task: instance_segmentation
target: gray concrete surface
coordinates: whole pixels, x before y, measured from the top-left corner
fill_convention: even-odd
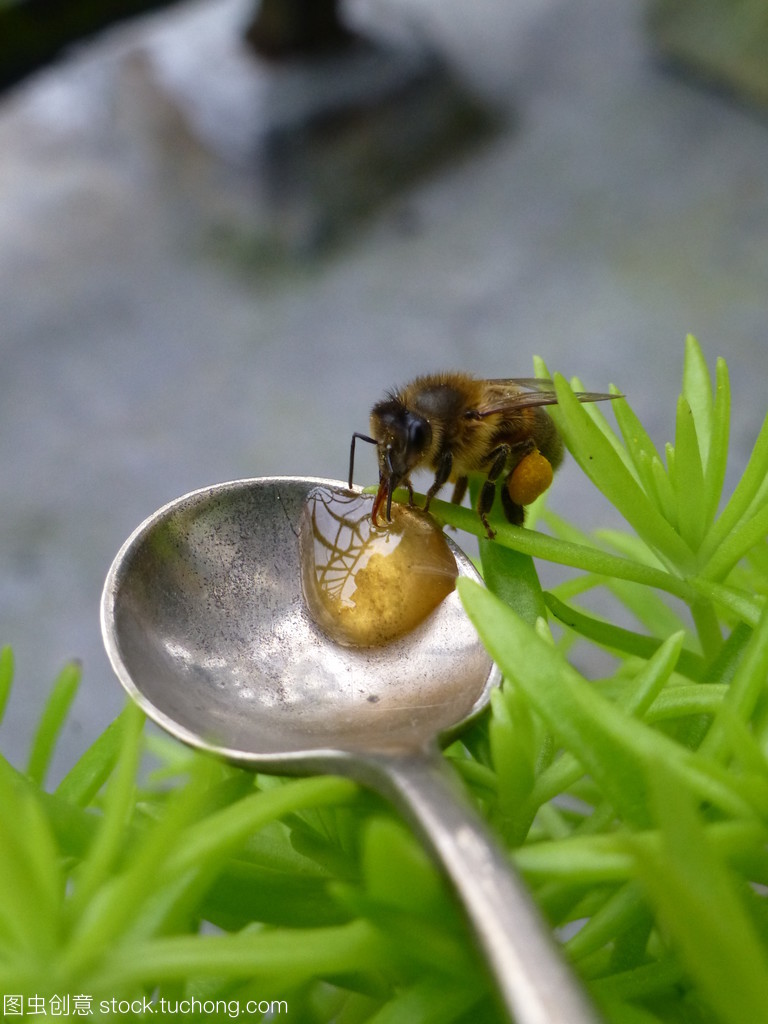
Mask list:
[[[660,444],[671,436],[686,331],[697,333],[709,357],[728,356],[734,389],[733,470],[738,473],[765,412],[768,322],[768,124],[763,116],[672,75],[658,64],[643,30],[643,4],[595,0],[479,1],[381,0],[349,4],[356,20],[427,39],[450,60],[477,94],[510,116],[508,129],[391,200],[333,254],[273,272],[237,253],[238,228],[248,206],[249,185],[239,151],[260,102],[236,44],[247,0],[201,0],[107,34],[0,99],[0,640],[16,649],[18,683],[0,738],[6,756],[22,765],[40,704],[64,658],[83,659],[85,679],[56,764],[60,773],[122,706],[122,695],[102,654],[97,606],[104,574],[119,545],[146,514],[184,491],[228,478],[277,473],[345,476],[350,432],[366,428],[368,408],[385,388],[431,368],[462,367],[487,376],[528,375],[534,352],[565,374],[577,373],[593,389],[622,386]],[[572,466],[564,469],[551,498],[553,506],[595,526],[608,514]],[[373,459],[361,452],[360,477],[374,479]]]

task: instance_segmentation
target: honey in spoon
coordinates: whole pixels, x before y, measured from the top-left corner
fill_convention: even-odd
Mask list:
[[[345,646],[372,647],[388,643],[419,626],[455,587],[457,565],[442,533],[430,516],[417,509],[397,504],[392,506],[392,521],[375,527],[371,521],[372,497],[320,486],[309,493],[302,517],[300,532],[302,578],[305,600],[314,619],[333,640]]]

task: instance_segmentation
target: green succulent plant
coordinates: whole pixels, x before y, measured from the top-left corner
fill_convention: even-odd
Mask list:
[[[610,1024],[742,1024],[763,1019],[768,1001],[768,762],[768,541],[768,419],[734,492],[724,501],[730,397],[726,363],[718,361],[714,384],[697,342],[688,338],[674,444],[659,452],[624,398],[607,410],[579,404],[565,380],[555,377],[560,403],[552,411],[572,456],[625,520],[626,528],[586,534],[537,505],[526,528],[499,523],[491,543],[473,510],[435,501],[432,510],[445,522],[478,535],[486,588],[460,580],[464,606],[506,677],[487,714],[445,751],[523,876],[602,1013]],[[70,664],[53,686],[24,769],[0,759],[0,996],[26,1009],[55,1006],[100,1017],[182,1012],[189,1021],[246,1015],[252,1020],[294,1019],[309,1024],[500,1022],[505,1019],[452,894],[417,841],[380,798],[341,778],[286,780],[248,773],[180,747],[145,729],[141,713],[130,705],[54,787],[46,784],[52,753],[79,681],[79,668]],[[610,665],[608,673],[588,680],[574,665],[574,644]],[[570,566],[567,577],[542,591],[534,559]],[[0,712],[11,690],[13,659],[9,648],[0,655]],[[591,594],[609,595],[616,615],[589,609]]]

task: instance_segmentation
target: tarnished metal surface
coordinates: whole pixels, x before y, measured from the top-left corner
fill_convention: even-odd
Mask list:
[[[119,553],[107,580],[103,601],[103,629],[109,656],[121,682],[152,718],[186,742],[224,749],[228,757],[241,761],[329,748],[371,752],[420,749],[439,733],[454,727],[481,708],[497,675],[454,591],[418,629],[385,647],[357,649],[331,643],[309,615],[302,594],[298,536],[300,516],[307,493],[319,480],[270,478],[224,484],[187,495],[161,509],[138,528]],[[452,544],[461,574],[480,579],[468,559]]]

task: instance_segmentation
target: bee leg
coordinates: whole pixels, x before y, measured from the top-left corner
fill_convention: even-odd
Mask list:
[[[353,485],[354,462],[355,454],[355,443],[358,438],[368,443],[376,444],[377,443],[375,439],[356,431],[352,436],[350,449],[349,470],[348,484],[351,489]]]
[[[493,540],[496,535],[496,531],[492,529],[488,521],[487,516],[478,509],[478,513],[481,520],[485,528],[488,540]]]
[[[525,515],[525,508],[513,500],[510,493],[509,482],[518,468],[528,456],[537,451],[536,443],[533,438],[528,438],[507,447],[507,460],[511,455],[515,460],[514,467],[507,476],[501,489],[501,501],[506,520],[513,525],[523,526]],[[495,461],[492,470],[496,468],[497,463]]]
[[[505,480],[505,484],[501,489],[501,496],[502,504],[506,518],[512,525],[523,525],[525,514],[525,510],[522,506],[515,503],[510,496],[507,485]]]
[[[487,517],[493,505],[496,491],[496,482],[504,469],[510,453],[510,445],[500,445],[492,454],[493,461],[481,490],[477,506],[477,512],[486,530],[489,539],[495,538],[495,533],[490,526]]]
[[[491,508],[495,497],[495,482],[488,477],[483,485],[478,502],[477,508],[477,512],[486,530],[488,538],[491,540],[495,538],[495,531],[491,528],[487,518],[487,515]]]
[[[528,455],[537,450],[536,441],[532,438],[528,438],[509,446],[509,454],[516,456],[516,464],[518,464]]]
[[[457,504],[461,504],[466,492],[468,484],[468,478],[465,476],[458,479],[455,484],[453,493],[451,498],[451,502]]]
[[[436,476],[425,497],[424,511],[428,511],[431,500],[449,478],[452,470],[453,458],[450,450],[445,449],[439,457],[436,469]]]

